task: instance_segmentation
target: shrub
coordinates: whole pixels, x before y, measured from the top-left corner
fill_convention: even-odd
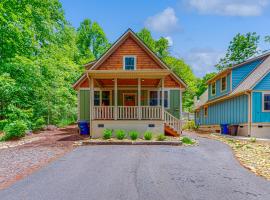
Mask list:
[[[38,119],[37,119],[35,123],[34,123],[32,127],[33,131],[36,131],[41,129],[45,126],[45,122],[44,118],[40,118]]]
[[[106,140],[111,138],[112,137],[112,133],[113,131],[109,129],[104,129],[103,134],[103,139],[107,139]]]
[[[184,124],[183,129],[184,130],[194,130],[198,128],[195,124],[196,123],[192,120],[193,121],[188,121]]]
[[[13,121],[15,122],[6,125],[4,129],[4,136],[0,139],[3,141],[14,139],[17,139],[25,136],[25,133],[27,129],[27,126],[25,122],[23,121]]]
[[[163,141],[166,140],[166,136],[163,134],[159,134],[157,137],[158,142],[159,141]]]
[[[256,138],[255,137],[251,137],[250,140],[250,142],[255,143],[256,142]]]
[[[182,137],[181,140],[183,144],[190,144],[191,145],[195,143],[193,140],[188,137],[184,136],[186,137]]]
[[[137,139],[139,135],[138,131],[131,131],[130,130],[129,135],[131,139],[132,140],[136,140]]]
[[[0,120],[0,131],[4,130],[4,127],[8,124],[8,120]]]
[[[152,138],[152,132],[148,131],[147,130],[144,134],[144,139],[147,140],[151,140]]]
[[[119,140],[123,140],[124,139],[126,135],[124,130],[116,130],[116,138]]]

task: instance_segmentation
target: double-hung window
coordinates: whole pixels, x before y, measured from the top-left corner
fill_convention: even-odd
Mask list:
[[[149,100],[150,98],[149,105],[152,106],[158,106],[158,91],[150,91],[149,94]]]
[[[224,77],[222,77],[221,80],[221,92],[224,92],[227,88],[227,80],[226,76]]]
[[[110,91],[94,91],[94,106],[109,106],[110,104]]]
[[[263,108],[263,111],[266,112],[270,112],[270,93],[263,93],[263,106],[262,104]]]
[[[204,107],[204,117],[207,117],[208,115],[208,107]]]
[[[162,104],[162,92],[160,91],[150,91],[149,94],[149,105],[152,106],[161,106]],[[169,95],[170,95],[168,90],[164,91],[164,106],[165,108],[169,108]]]
[[[216,82],[213,82],[211,85],[211,95],[214,96],[216,95]]]
[[[169,91],[167,90],[165,91],[164,92],[164,106],[165,108],[169,108]],[[162,91],[160,91],[160,105],[162,105]]]
[[[136,68],[136,57],[134,56],[124,56],[123,60],[124,66],[123,65],[124,70],[135,70]]]

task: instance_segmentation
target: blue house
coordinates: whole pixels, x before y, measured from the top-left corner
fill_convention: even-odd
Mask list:
[[[238,135],[247,136],[266,138],[270,138],[270,53],[267,53],[260,56],[253,58],[224,70],[217,74],[217,75],[207,82],[208,88],[200,97],[198,100],[194,98],[195,116],[195,123],[198,125],[200,130],[215,132],[220,132],[220,124],[224,124],[239,125],[238,131]]]

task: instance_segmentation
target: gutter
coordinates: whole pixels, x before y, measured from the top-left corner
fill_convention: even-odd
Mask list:
[[[251,92],[250,91],[243,93],[246,94],[248,97],[248,136],[251,136],[251,132],[252,118],[252,99]]]

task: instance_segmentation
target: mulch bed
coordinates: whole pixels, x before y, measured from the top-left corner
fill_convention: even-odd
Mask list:
[[[109,141],[103,140],[105,141],[85,140],[87,141],[83,141],[79,144],[76,145],[163,145],[178,146],[182,145],[182,142],[180,141]]]
[[[0,189],[5,188],[17,181],[32,173],[68,152],[75,148],[74,142],[84,139],[78,134],[77,130],[76,125],[50,131],[42,131],[37,134],[33,134],[29,136],[27,136],[22,140],[14,141],[6,143],[0,143],[3,146],[8,144],[8,147],[0,149]],[[28,142],[21,142],[26,141]]]

